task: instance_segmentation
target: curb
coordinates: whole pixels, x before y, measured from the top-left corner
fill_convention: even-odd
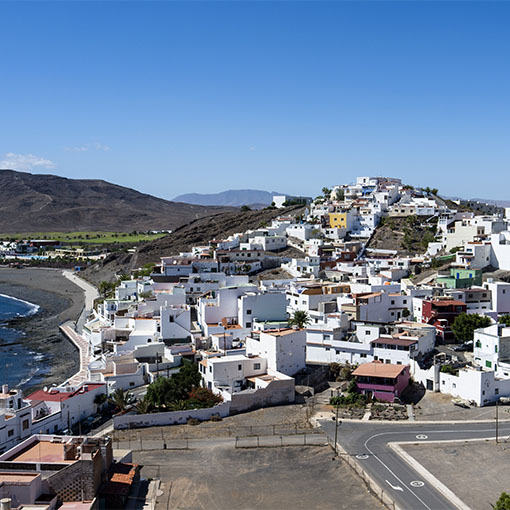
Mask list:
[[[456,508],[459,510],[471,510],[469,506],[468,506],[440,481],[413,457],[408,453],[404,451],[401,445],[408,444],[416,444],[416,442],[392,442],[387,445],[394,450],[397,455],[398,455],[409,465],[435,488],[440,493]],[[428,442],[417,442],[421,444],[431,444],[432,441]],[[435,441],[438,442],[444,442],[442,441]],[[451,442],[449,441],[443,441],[446,442]],[[454,442],[459,442],[458,440]]]

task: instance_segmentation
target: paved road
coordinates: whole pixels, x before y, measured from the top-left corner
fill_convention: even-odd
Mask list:
[[[478,422],[423,424],[416,422],[409,424],[342,422],[338,430],[338,441],[348,455],[355,456],[359,464],[400,507],[409,510],[450,510],[454,507],[451,502],[429,483],[423,480],[423,477],[388,446],[389,442],[455,440],[495,437],[495,424]],[[335,427],[334,421],[321,421],[320,425],[330,438],[334,441]],[[500,423],[499,430],[500,437],[510,435],[510,423]],[[425,482],[421,487],[417,484],[411,482]]]

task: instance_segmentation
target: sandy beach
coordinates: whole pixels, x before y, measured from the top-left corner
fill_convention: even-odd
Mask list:
[[[40,306],[38,313],[30,317],[14,319],[8,323],[10,327],[14,327],[24,331],[26,335],[23,340],[30,348],[45,355],[40,362],[49,370],[43,381],[29,388],[36,389],[46,385],[59,384],[72,375],[79,369],[79,359],[78,352],[74,345],[59,332],[59,324],[68,320],[77,320],[84,306],[85,298],[83,290],[62,275],[62,271],[49,269],[29,268],[16,269],[12,268],[0,268],[0,293],[28,301]]]

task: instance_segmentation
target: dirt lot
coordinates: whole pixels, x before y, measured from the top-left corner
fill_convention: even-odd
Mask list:
[[[509,492],[510,450],[510,442],[497,444],[493,441],[484,441],[482,442],[472,442],[412,445],[405,446],[405,451],[409,453],[471,508],[479,510],[490,510],[503,491]]]
[[[426,392],[425,396],[419,401],[418,405],[414,407],[414,413],[416,421],[439,421],[472,420],[488,420],[495,419],[495,406],[488,406],[480,408],[476,407],[465,409],[460,407],[454,406],[451,396],[439,393]],[[499,415],[499,419],[510,419],[510,406],[500,406]]]
[[[177,425],[161,427],[153,427],[142,429],[119,431],[115,431],[113,435],[115,441],[125,441],[141,435],[143,440],[177,439],[192,438],[227,437],[259,435],[288,434],[292,433],[309,432],[311,428],[307,418],[311,412],[310,408],[305,405],[288,405],[261,409],[247,413],[227,417],[218,422],[204,422],[197,425]]]
[[[242,449],[218,447],[204,450],[153,452],[137,452],[134,456],[134,461],[143,464],[142,477],[160,478],[162,494],[158,498],[155,510],[182,509],[232,510],[253,509],[354,509],[366,510],[384,508],[342,460],[334,460],[330,447],[305,447]]]

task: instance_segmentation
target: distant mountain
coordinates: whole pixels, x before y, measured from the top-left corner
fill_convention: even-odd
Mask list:
[[[52,175],[41,175],[9,170],[0,170],[0,233],[67,231],[116,231],[123,232],[153,230],[172,230],[195,219],[228,210],[223,207],[208,207],[172,202],[101,180],[70,179]]]
[[[172,200],[176,201],[205,206],[226,206],[239,207],[243,205],[250,205],[255,204],[259,206],[266,206],[271,204],[273,195],[282,194],[277,192],[270,192],[259,190],[244,189],[242,190],[228,190],[223,192],[212,194],[207,194],[191,193],[180,195]]]

